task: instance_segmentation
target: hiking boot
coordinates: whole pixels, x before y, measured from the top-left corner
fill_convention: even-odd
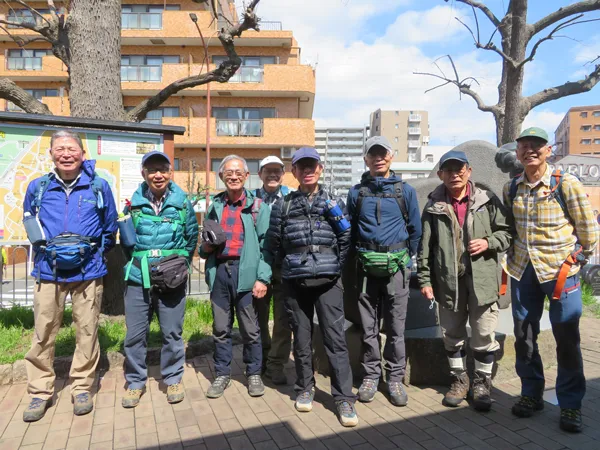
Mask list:
[[[93,409],[93,402],[90,393],[86,392],[81,393],[76,395],[72,400],[74,404],[74,408],[73,411],[75,415],[79,416],[84,415],[90,413]]]
[[[476,371],[473,383],[473,405],[476,410],[485,412],[490,410],[492,405],[491,394],[492,383],[491,376],[480,372]]]
[[[390,402],[395,406],[406,406],[408,402],[408,396],[403,387],[402,382],[396,381],[388,381],[388,390],[390,397]]]
[[[288,382],[283,367],[280,368],[271,369],[267,369],[266,374],[267,377],[270,378],[274,385],[286,385]]]
[[[303,392],[297,395],[295,406],[296,410],[300,412],[311,412],[313,405],[313,401],[315,393],[315,389],[314,388],[309,391]]]
[[[345,427],[353,427],[358,425],[358,417],[353,404],[347,401],[342,401],[335,404],[336,405],[340,423]]]
[[[466,397],[468,393],[469,389],[469,378],[467,372],[463,371],[464,372],[453,373],[454,379],[450,387],[450,390],[446,393],[442,403],[446,406],[453,407],[457,407]]]
[[[133,389],[129,388],[126,392],[122,399],[122,408],[134,408],[139,404],[141,396],[145,393],[145,386],[141,389]]]
[[[185,393],[183,387],[180,383],[175,383],[168,386],[167,391],[167,403],[173,404],[181,402],[185,398]]]
[[[224,394],[224,390],[231,385],[231,376],[218,376],[213,382],[209,388],[206,394],[207,398],[219,398]]]
[[[44,417],[46,410],[50,407],[52,403],[52,399],[45,400],[38,398],[32,398],[27,408],[23,413],[23,422],[34,422],[39,420]]]
[[[544,406],[543,399],[537,399],[533,397],[525,396],[521,396],[518,402],[514,404],[511,410],[514,415],[521,418],[527,418],[533,416],[534,412],[537,411],[543,410]]]
[[[248,376],[248,392],[251,397],[259,397],[265,394],[265,387],[263,382],[261,376],[257,374],[258,375],[252,375]]]
[[[578,433],[582,431],[583,427],[582,416],[580,409],[561,409],[561,413],[560,420],[559,424],[561,429],[568,432]]]
[[[374,379],[364,378],[360,387],[358,391],[358,395],[359,401],[366,403],[372,402],[378,389],[378,380]]]

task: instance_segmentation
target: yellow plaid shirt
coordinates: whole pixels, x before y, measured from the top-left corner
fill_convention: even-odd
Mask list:
[[[582,185],[577,178],[567,173],[562,176],[562,193],[573,223],[566,217],[558,201],[550,196],[551,168],[548,166],[542,178],[537,183],[529,183],[523,173],[517,180],[517,190],[512,207],[516,232],[513,243],[502,262],[503,268],[513,278],[519,281],[530,260],[540,283],[556,280],[562,264],[573,250],[576,242],[581,243],[585,257],[589,257],[595,249],[598,239],[597,225],[589,202]],[[503,199],[509,210],[511,202],[509,198],[510,181],[503,188]],[[573,265],[568,276],[576,274],[580,269],[579,265]]]

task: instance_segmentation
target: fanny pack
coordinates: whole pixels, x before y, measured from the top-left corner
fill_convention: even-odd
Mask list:
[[[188,281],[189,268],[188,259],[184,256],[174,254],[161,259],[150,264],[150,281],[153,289],[161,293],[166,293],[177,290]]]
[[[63,233],[48,241],[44,249],[45,258],[53,269],[55,278],[58,270],[71,271],[69,270],[80,269],[82,273],[85,273],[85,266],[90,259],[95,246],[91,238],[69,233]]]
[[[401,269],[405,268],[410,260],[410,257],[407,249],[400,250],[402,251],[391,253],[387,252],[385,253],[373,251],[358,251],[358,258],[362,267],[362,268],[367,275],[375,277],[390,277],[397,273]]]

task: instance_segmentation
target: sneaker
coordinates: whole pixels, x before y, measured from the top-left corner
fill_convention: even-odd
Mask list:
[[[492,383],[491,376],[480,372],[476,371],[473,383],[473,405],[476,410],[486,412],[490,410],[492,405],[491,395]]]
[[[91,396],[88,392],[83,392],[76,395],[73,399],[74,407],[73,411],[75,415],[79,416],[84,415],[90,413],[93,409],[93,402]]]
[[[340,423],[345,427],[353,427],[358,425],[358,417],[353,404],[347,401],[341,401],[336,404],[337,409]]]
[[[276,385],[286,385],[288,381],[283,368],[278,368],[274,369],[267,369],[266,373],[265,375]]]
[[[257,375],[252,375],[248,376],[248,392],[251,397],[259,397],[265,394],[265,388],[264,384],[260,375],[256,374]]]
[[[218,376],[213,382],[209,388],[206,394],[207,398],[219,398],[224,394],[224,390],[231,385],[231,376]]]
[[[168,386],[167,391],[167,403],[173,404],[181,402],[185,398],[185,393],[183,387],[180,383],[175,383]]]
[[[364,378],[358,392],[359,401],[366,403],[373,401],[378,388],[378,380],[374,379]]]
[[[518,402],[513,405],[512,410],[513,415],[518,417],[525,418],[533,416],[534,412],[542,410],[544,407],[544,403],[542,399],[537,399],[532,397],[526,396],[521,396]]]
[[[466,397],[468,393],[470,381],[468,375],[466,371],[455,373],[453,375],[454,379],[450,387],[450,389],[445,395],[442,403],[446,406],[453,407],[457,407]]]
[[[314,388],[309,391],[301,392],[303,393],[298,394],[296,399],[295,406],[296,410],[300,412],[311,412],[313,405],[313,401],[315,393],[315,389]]]
[[[23,422],[34,422],[39,420],[43,418],[47,409],[51,406],[52,400],[44,400],[40,398],[32,398],[27,408],[23,413]]]
[[[122,408],[134,408],[139,404],[141,396],[145,393],[145,387],[141,389],[128,389],[122,399]]]
[[[580,409],[561,409],[560,421],[559,424],[561,429],[565,431],[570,432],[576,433],[581,432],[583,428],[582,415]]]
[[[402,383],[398,381],[388,381],[388,390],[390,397],[390,402],[395,406],[406,406],[408,402],[408,396],[404,389]]]

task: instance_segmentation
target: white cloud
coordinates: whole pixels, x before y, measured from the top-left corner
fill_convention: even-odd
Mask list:
[[[540,109],[531,111],[525,119],[523,125],[523,129],[534,126],[539,127],[547,131],[550,137],[550,140],[553,141],[553,134],[564,117],[565,113],[557,113],[547,109]]]
[[[590,39],[580,43],[575,50],[575,62],[578,63],[585,64],[590,62],[600,56],[600,35],[596,35]]]

